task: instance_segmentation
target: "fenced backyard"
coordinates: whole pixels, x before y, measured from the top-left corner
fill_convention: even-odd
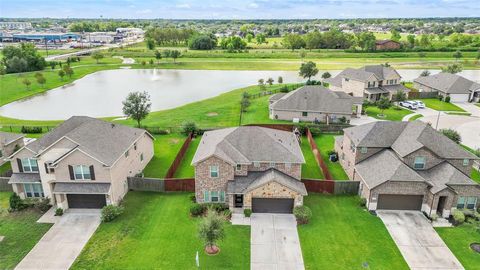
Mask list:
[[[8,182],[10,178],[11,177],[0,177],[0,192],[6,192],[13,191],[12,187]]]

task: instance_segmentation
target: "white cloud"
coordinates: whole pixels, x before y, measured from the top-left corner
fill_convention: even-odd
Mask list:
[[[152,13],[152,10],[150,9],[142,9],[144,10],[139,10],[135,13],[140,14],[148,14]]]
[[[259,7],[259,5],[257,3],[253,2],[249,4],[248,3],[248,8],[252,8],[255,9]]]
[[[185,9],[189,9],[192,7],[187,3],[183,4],[178,4],[177,3],[176,8]]]

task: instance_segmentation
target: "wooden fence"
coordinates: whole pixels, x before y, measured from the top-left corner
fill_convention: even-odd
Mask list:
[[[412,91],[408,93],[408,98],[410,99],[414,99],[431,98],[436,98],[438,96],[438,92],[422,92]]]
[[[296,83],[298,84],[285,85],[282,90],[282,88],[279,89],[267,90],[254,94],[250,94],[249,97],[253,99],[259,98],[265,96],[272,95],[278,93],[287,93],[305,85],[302,83]]]
[[[165,178],[173,178],[177,169],[181,162],[193,138],[193,134],[191,133],[187,138],[180,149],[171,165],[168,170]]]
[[[321,158],[321,153],[316,144],[310,131],[310,129],[307,129],[306,132],[307,139],[309,143],[317,163],[320,167],[326,180],[332,180],[332,177],[330,172],[322,157]]]
[[[11,177],[0,177],[0,191],[13,191],[12,187],[8,182],[10,178]]]
[[[188,178],[184,179],[166,179],[164,180],[165,184],[165,191],[170,192],[174,191],[189,192],[194,192],[195,190],[195,179],[193,178]]]
[[[331,180],[309,179],[302,179],[302,181],[305,185],[307,192],[312,193],[317,193],[340,194],[347,194],[354,195],[358,193],[359,185],[359,181],[337,181]]]
[[[195,192],[195,181],[193,178],[183,179],[164,179],[154,178],[132,177],[128,177],[128,186],[129,190],[138,191],[164,192]]]

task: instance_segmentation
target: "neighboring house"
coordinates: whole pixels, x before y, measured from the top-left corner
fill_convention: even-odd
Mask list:
[[[127,177],[136,175],[142,171],[153,155],[153,137],[144,130],[116,124],[84,116],[73,116],[42,137],[24,146],[10,157],[13,173],[9,181],[15,191],[21,198],[34,197],[49,197],[52,204],[64,209],[71,208],[100,208],[108,204],[118,204],[128,191]]]
[[[365,66],[358,69],[348,68],[344,70],[336,76],[325,80],[331,85],[328,87],[334,91],[342,91],[355,97],[361,97],[364,99],[371,101],[378,101],[383,95],[391,100],[397,92],[401,91],[407,94],[411,91],[401,84],[401,76],[395,69],[381,65],[373,65],[369,66]]]
[[[475,209],[479,206],[480,186],[470,178],[473,162],[478,158],[427,124],[420,121],[406,122],[382,121],[344,129],[344,136],[337,137],[335,143],[335,149],[339,154],[339,161],[351,179],[360,181],[359,195],[366,199],[369,210],[389,209],[400,210],[422,210],[430,216],[437,213],[439,216],[448,217],[454,209]]]
[[[376,50],[396,50],[400,49],[401,45],[399,42],[386,39],[388,40],[376,40],[375,45]]]
[[[359,117],[361,113],[362,107],[363,99],[359,98],[355,98],[341,91],[332,91],[321,86],[303,86],[288,93],[279,93],[272,96],[269,100],[269,115],[270,119],[286,120],[290,121],[294,120],[305,121],[316,121],[330,123],[341,122],[342,117],[346,121],[350,120],[352,116]]]
[[[414,80],[414,88],[418,89],[421,92],[438,92],[439,95],[444,97],[449,96],[451,102],[480,102],[480,84],[476,82],[467,79],[461,76],[454,74],[441,72],[437,74],[429,76],[421,77]]]
[[[195,193],[197,202],[202,203],[227,203],[232,210],[239,209],[251,209],[255,212],[291,213],[294,206],[303,205],[303,196],[307,195],[305,187],[301,180],[301,166],[305,161],[296,135],[292,132],[283,131],[267,128],[252,126],[235,127],[205,132],[191,163],[195,168]]]
[[[7,157],[14,153],[17,150],[24,146],[24,140],[25,135],[21,134],[2,132],[0,130],[0,165],[1,165],[7,161]]]

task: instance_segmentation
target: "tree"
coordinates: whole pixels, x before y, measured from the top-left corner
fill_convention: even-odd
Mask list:
[[[99,64],[99,60],[104,58],[104,55],[101,53],[97,51],[93,53],[91,57],[96,60],[96,63]]]
[[[428,70],[424,70],[420,75],[421,77],[425,77],[430,76],[431,72]]]
[[[241,101],[241,104],[242,112],[246,112],[248,107],[252,104],[251,103],[249,99],[250,98],[243,97]]]
[[[442,134],[444,135],[456,143],[459,144],[461,143],[461,135],[456,131],[452,129],[441,129]]]
[[[188,46],[190,49],[201,50],[210,50],[214,49],[217,43],[217,38],[213,35],[207,35],[203,34],[205,35],[195,35],[191,37],[188,41]]]
[[[266,82],[271,86],[272,85],[274,81],[273,78],[268,78]]]
[[[46,82],[46,80],[44,76],[40,73],[40,75],[38,76],[36,76],[37,83],[38,83],[43,87]]]
[[[25,59],[15,56],[7,60],[5,59],[3,59],[5,63],[6,69],[6,73],[17,73],[24,72],[28,70],[28,64],[26,60]]]
[[[401,36],[399,32],[395,29],[392,29],[391,32],[391,40],[399,42],[401,38]]]
[[[122,102],[123,106],[123,113],[127,116],[137,121],[138,128],[140,127],[141,121],[147,117],[150,111],[151,106],[150,97],[146,91],[142,92],[133,92],[129,93],[126,99]]]
[[[67,76],[69,76],[70,79],[74,73],[73,69],[68,65],[65,65],[63,68],[64,71]]]
[[[318,72],[318,70],[315,63],[311,61],[304,63],[302,63],[298,74],[304,78],[308,78],[308,81],[310,81],[311,77],[315,76]]]
[[[155,53],[155,57],[157,61],[157,65],[158,64],[162,57],[162,55],[160,51],[156,50]]]
[[[407,35],[407,41],[410,47],[411,48],[415,47],[415,35],[411,34]]]
[[[147,49],[151,50],[155,49],[156,46],[155,41],[154,39],[148,38],[147,38],[145,42],[146,42],[146,45]]]
[[[50,61],[49,64],[52,70],[54,70],[57,64],[57,62],[55,61]]]
[[[396,92],[393,97],[396,102],[401,102],[406,100],[407,98],[406,93],[404,91],[400,90]]]
[[[213,209],[209,209],[206,216],[202,220],[199,224],[199,228],[198,229],[199,233],[199,237],[204,241],[205,245],[205,251],[210,254],[215,254],[220,250],[216,245],[218,241],[225,238],[224,221],[224,217],[219,214]]]
[[[252,41],[253,37],[254,36],[250,33],[248,33],[245,37],[248,43],[249,42],[250,43]]]
[[[154,60],[152,59],[150,59],[149,62],[150,65],[153,65],[154,64]]]
[[[3,58],[1,61],[6,68],[6,73],[15,73],[33,71],[42,70],[46,66],[46,62],[44,58],[39,54],[33,43],[21,43],[20,46],[7,46],[2,50]]]
[[[266,36],[264,34],[260,33],[261,34],[257,34],[255,38],[256,38],[257,45],[258,44],[266,43]]]
[[[461,57],[462,59],[463,55],[461,51],[457,50],[458,51],[454,52],[453,56],[456,60],[457,62]]]
[[[63,77],[66,75],[64,70],[59,70],[58,73],[58,75],[61,79],[63,82]]]
[[[191,134],[196,134],[198,132],[198,128],[195,122],[189,121],[184,123],[183,122],[182,128],[182,132],[185,136],[189,136]]]
[[[286,35],[285,35],[282,41],[283,46],[288,49],[290,49],[293,51],[296,49],[304,48],[306,46],[305,42],[302,37],[298,34],[288,34]]]
[[[447,66],[442,68],[442,71],[454,74],[461,72],[463,68],[461,64],[453,63],[455,64],[447,65]]]
[[[376,40],[375,35],[371,32],[362,32],[356,35],[357,41],[358,46],[364,50],[365,51],[374,51],[376,47],[375,48],[376,44],[375,45]]]
[[[259,78],[258,83],[259,86],[264,85],[264,81],[265,83],[264,79],[260,79]]]
[[[279,84],[283,84],[283,77],[281,76],[279,76],[277,80],[277,81]]]
[[[181,56],[181,55],[180,51],[176,50],[172,50],[171,52],[170,50],[170,58],[171,56],[174,61],[174,63],[176,63],[176,59]]]
[[[31,81],[27,78],[24,78],[22,81],[22,82],[26,87],[28,91],[29,86],[31,85]]]
[[[381,110],[381,114],[383,117],[384,113],[384,110],[389,108],[391,107],[391,103],[389,99],[386,97],[382,96],[378,102],[377,103],[377,107]]]
[[[300,58],[302,61],[303,62],[305,57],[306,57],[307,54],[305,50],[302,48],[299,53]]]
[[[321,77],[323,78],[321,79],[325,79],[323,80],[330,78],[331,76],[331,74],[327,71],[328,72],[324,72]]]

